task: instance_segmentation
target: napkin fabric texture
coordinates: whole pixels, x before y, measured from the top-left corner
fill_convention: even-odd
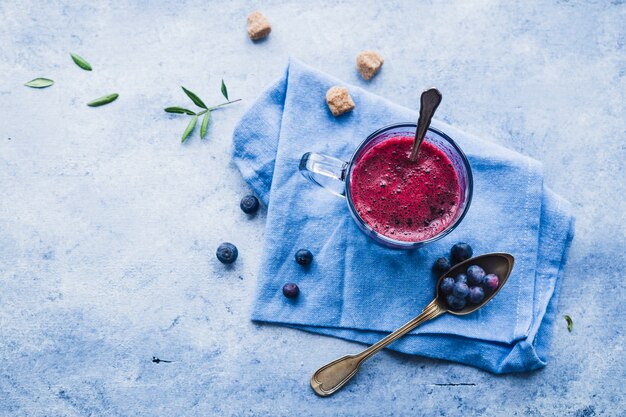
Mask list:
[[[261,95],[239,122],[234,133],[233,161],[247,182],[268,208],[264,247],[252,317],[255,321],[279,324],[316,333],[369,344],[374,343],[418,314],[434,298],[436,281],[430,272],[433,261],[449,251],[454,242],[465,241],[472,245],[475,255],[491,252],[509,252],[515,256],[515,266],[506,284],[496,297],[475,313],[460,317],[446,314],[421,326],[388,347],[401,352],[459,362],[498,373],[527,371],[545,366],[555,316],[559,282],[573,235],[573,220],[570,204],[544,186],[541,165],[536,161],[491,142],[468,134],[435,120],[432,124],[455,140],[468,156],[474,175],[473,201],[463,222],[448,236],[417,250],[407,251],[389,249],[378,245],[359,230],[351,217],[345,200],[307,181],[298,170],[301,155],[309,151],[322,153],[348,161],[356,147],[372,132],[388,124],[417,121],[418,114],[355,86],[347,86],[357,107],[351,112],[335,118],[325,103],[325,92],[332,86],[345,83],[292,59],[284,75]],[[305,247],[314,254],[313,264],[305,268],[295,262],[294,253]],[[294,301],[283,296],[282,286],[287,282],[296,282],[301,294]]]

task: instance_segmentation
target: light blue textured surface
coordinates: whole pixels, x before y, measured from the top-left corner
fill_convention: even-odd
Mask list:
[[[572,206],[544,185],[540,163],[488,141],[468,135],[436,120],[431,125],[447,134],[464,150],[472,167],[474,192],[470,209],[460,225],[450,235],[414,251],[399,251],[380,246],[359,230],[349,213],[345,199],[332,195],[304,180],[299,173],[299,157],[308,151],[325,152],[347,162],[355,150],[370,133],[392,123],[417,120],[417,112],[396,105],[355,86],[348,87],[357,108],[341,117],[333,117],[325,102],[326,90],[345,83],[291,58],[286,74],[261,95],[234,129],[233,160],[245,179],[268,206],[265,242],[252,318],[258,321],[283,324],[314,332],[372,344],[419,313],[433,299],[435,280],[430,276],[433,260],[448,252],[455,241],[471,242],[475,254],[499,251],[514,254],[515,266],[505,285],[492,301],[475,314],[461,317],[450,314],[424,324],[390,348],[397,351],[470,364],[497,373],[529,371],[544,366],[548,358],[537,354],[548,350],[550,326],[540,326],[564,267],[573,233]],[[314,255],[314,262],[306,269],[294,262],[294,253],[300,248],[309,248]],[[286,299],[280,290],[287,280],[298,284],[301,292],[297,300]],[[534,339],[539,328],[546,337]],[[546,321],[552,324],[554,309]]]
[[[374,3],[330,1],[316,3],[271,1],[261,3],[186,1],[76,3],[56,0],[45,2],[0,2],[0,278],[0,416],[165,415],[463,415],[621,415],[624,410],[624,281],[626,137],[626,4],[620,1],[506,2],[502,1]],[[311,372],[326,361],[361,348],[358,344],[273,326],[258,326],[248,321],[260,259],[265,212],[249,220],[238,208],[238,200],[248,189],[230,161],[232,128],[250,103],[283,69],[288,56],[294,56],[328,73],[408,107],[415,107],[422,88],[436,84],[445,94],[438,116],[459,129],[485,137],[543,162],[546,183],[576,206],[576,235],[564,277],[549,366],[531,374],[500,377],[462,365],[386,352],[375,356],[343,391],[328,399],[315,398],[307,384]],[[224,76],[232,96],[246,101],[215,113],[207,142],[194,136],[185,147],[179,144],[186,117],[164,115],[163,106],[187,103],[179,85],[190,87],[211,103],[219,102],[219,81]],[[363,49],[379,49],[387,62],[372,82],[361,81],[354,67],[355,55]],[[260,6],[275,28],[267,40],[253,45],[245,33],[245,15]],[[241,259],[227,270],[213,257],[216,246],[225,239],[238,245]],[[113,91],[121,94],[115,104],[95,109],[84,106],[87,101]],[[21,84],[37,76],[53,78],[57,84],[45,90],[28,89]],[[84,56],[95,69],[84,73],[70,61],[69,51]],[[574,330],[568,334],[562,314],[573,316]],[[176,362],[152,364],[152,355]]]

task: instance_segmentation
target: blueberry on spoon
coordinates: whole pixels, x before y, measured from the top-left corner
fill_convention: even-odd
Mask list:
[[[484,277],[486,273],[485,273],[484,269],[477,265],[472,265],[467,269],[468,283],[471,285],[475,285],[473,286],[480,285],[483,281]]]
[[[441,282],[440,286],[440,290],[441,290],[443,294],[448,295],[452,294],[453,289],[455,285],[455,280],[451,277],[447,277]]]
[[[482,288],[478,286],[474,286],[469,288],[469,292],[468,297],[469,301],[473,304],[478,304],[483,301],[485,295],[484,292],[483,288]]]

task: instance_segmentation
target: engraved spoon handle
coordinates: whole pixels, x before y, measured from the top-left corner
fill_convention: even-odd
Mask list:
[[[388,345],[412,330],[424,322],[432,319],[448,311],[439,305],[436,299],[425,307],[421,314],[411,320],[398,329],[360,353],[356,355],[348,355],[331,362],[323,366],[316,371],[311,378],[311,386],[316,393],[321,396],[327,396],[332,394],[338,390],[355,375],[362,363],[370,357]]]
[[[415,161],[420,147],[434,114],[442,99],[442,94],[435,88],[431,88],[431,89],[424,91],[421,96],[420,105],[420,112],[414,141],[410,159],[413,163]]]

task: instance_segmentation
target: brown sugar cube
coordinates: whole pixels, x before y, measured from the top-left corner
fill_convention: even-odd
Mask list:
[[[267,18],[262,14],[258,10],[254,12],[250,13],[247,19],[247,29],[250,39],[254,40],[258,40],[264,38],[270,34],[271,30],[271,26]]]
[[[354,102],[349,94],[348,89],[344,87],[334,86],[327,91],[326,96],[326,100],[329,108],[334,116],[339,116],[345,113],[353,110],[355,106]]]
[[[356,61],[358,70],[364,80],[370,80],[380,69],[384,62],[383,56],[374,51],[362,51],[357,57]]]

